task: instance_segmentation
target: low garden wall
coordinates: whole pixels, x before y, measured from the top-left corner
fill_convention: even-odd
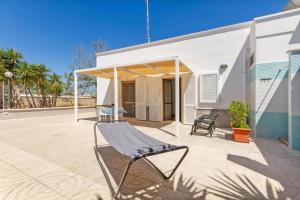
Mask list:
[[[56,107],[69,107],[74,106],[74,97],[72,96],[62,96],[57,98]],[[78,106],[95,106],[96,104],[96,99],[95,97],[85,96],[79,96],[78,99]],[[25,95],[21,95],[20,98],[20,99],[16,105],[17,105],[16,108],[28,108],[30,107],[26,97]],[[34,96],[36,97],[33,98],[37,105],[35,106],[39,107],[39,103],[38,103],[41,99],[41,97]],[[32,98],[30,97],[29,96],[29,100],[31,103],[32,105]]]

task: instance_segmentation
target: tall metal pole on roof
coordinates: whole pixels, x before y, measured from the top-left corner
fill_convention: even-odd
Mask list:
[[[147,25],[146,23],[147,38],[147,42],[150,43],[150,34],[149,19],[149,2],[150,1],[146,0],[146,14],[147,20],[146,18],[147,22],[146,21]]]

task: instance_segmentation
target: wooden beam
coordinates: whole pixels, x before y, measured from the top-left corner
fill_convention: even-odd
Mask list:
[[[128,76],[124,76],[118,80],[122,80],[120,81],[133,78],[134,80],[134,78],[138,78],[142,76],[140,75],[134,75],[132,78],[132,75],[126,75]]]
[[[165,75],[167,75],[169,74],[163,71],[164,70],[158,69],[160,68],[156,66],[152,66],[147,64],[143,64],[143,66],[145,66],[151,69],[159,72]]]
[[[98,74],[100,75],[102,74],[104,77],[105,79],[105,77],[109,77],[113,76],[113,73],[109,73],[101,71],[98,71],[98,73],[97,72],[97,70],[95,74],[91,74],[98,77]]]
[[[129,69],[125,68],[118,68],[119,71],[123,71],[137,75],[145,77],[147,76],[141,73],[135,72]]]

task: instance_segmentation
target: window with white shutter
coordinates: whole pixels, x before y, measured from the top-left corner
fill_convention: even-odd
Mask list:
[[[199,77],[199,89],[200,103],[214,103],[217,101],[218,95],[218,74],[216,73],[211,73],[207,74],[201,74]]]

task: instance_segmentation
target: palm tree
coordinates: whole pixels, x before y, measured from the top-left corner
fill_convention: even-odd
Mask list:
[[[26,96],[27,102],[28,102],[30,107],[33,107],[28,97],[28,91],[31,97],[32,101],[32,102],[35,108],[36,108],[36,106],[33,95],[31,89],[34,86],[35,72],[33,68],[30,64],[26,62],[22,62],[22,63],[18,69],[17,67],[16,73],[17,79],[19,84],[22,85]]]
[[[5,76],[4,75],[4,74],[6,70],[3,64],[2,65],[0,60],[0,80],[1,82],[6,80]],[[0,50],[1,52],[1,48]]]
[[[42,95],[42,100],[40,103],[40,104],[42,107],[46,106],[47,96],[46,92],[47,86],[47,78],[49,74],[50,71],[45,65],[41,64],[35,64],[34,63],[33,68],[35,72],[35,79],[37,86],[37,90],[38,96]]]
[[[2,94],[2,91],[4,86],[3,82],[5,79],[4,75],[5,71],[5,69],[3,65],[2,66],[0,62],[0,85],[1,83],[0,90],[1,95],[0,102],[0,106],[2,109],[3,101],[3,96],[1,96],[5,94]],[[1,52],[1,48],[0,50]]]
[[[2,65],[0,60],[0,79],[1,83],[3,81],[5,81],[4,72],[5,74],[5,68],[3,64]],[[1,48],[0,50],[1,52]],[[1,58],[1,54],[0,56]]]
[[[16,70],[19,66],[23,57],[23,56],[19,51],[12,49],[8,49],[6,50],[0,49],[0,65],[1,71],[5,71],[3,72],[9,71],[13,73],[14,75],[16,72]],[[12,77],[11,81],[9,85],[10,97],[12,97],[12,93],[13,85],[16,79],[15,77]],[[1,75],[0,79],[5,80],[5,79],[2,72]]]
[[[8,49],[6,50],[0,49],[0,64],[2,64],[6,70],[10,71],[14,73],[15,71],[19,66],[23,57],[22,53],[19,52],[19,51],[12,49]]]
[[[64,84],[64,94],[68,95],[72,95],[73,93],[73,84],[74,80],[72,79],[74,79],[73,72],[67,72],[69,73],[65,73],[64,76],[65,81]]]
[[[63,83],[61,79],[61,76],[54,73],[49,76],[49,93],[52,94],[53,97],[52,106],[56,106],[56,104],[58,96],[60,96],[63,91]]]

